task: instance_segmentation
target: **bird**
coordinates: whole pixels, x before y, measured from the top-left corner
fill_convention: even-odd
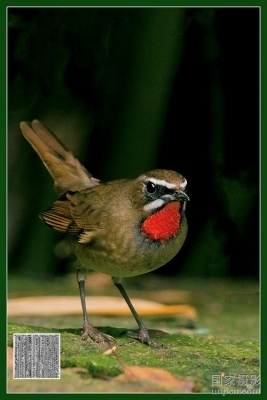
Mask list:
[[[133,179],[125,178],[105,182],[95,178],[64,145],[52,130],[39,120],[35,119],[31,122],[21,121],[20,127],[22,134],[39,156],[54,181],[54,188],[57,194],[57,198],[50,207],[38,216],[49,227],[69,237],[73,251],[79,263],[76,273],[80,296],[83,318],[83,328],[82,339],[90,338],[96,342],[110,347],[114,345],[115,340],[112,336],[102,332],[91,324],[87,311],[86,304],[85,282],[88,270],[94,270],[109,275],[126,302],[139,328],[138,332],[128,332],[128,336],[154,348],[165,346],[153,340],[143,320],[135,309],[122,284],[123,278],[144,274],[154,270],[166,264],[178,253],[185,241],[188,229],[185,211],[189,197],[187,193],[187,180],[176,171],[164,169],[153,169]]]

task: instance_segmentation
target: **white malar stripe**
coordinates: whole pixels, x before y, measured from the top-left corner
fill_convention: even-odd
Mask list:
[[[145,205],[144,208],[145,211],[150,211],[156,209],[160,207],[165,203],[164,200],[160,199],[157,199],[150,203]]]
[[[173,201],[177,200],[174,195],[168,194],[164,195],[160,198],[165,199],[166,199],[175,200]]]
[[[164,186],[169,189],[173,189],[177,186],[176,185],[168,182],[167,181],[154,178],[148,178],[148,182],[149,181],[155,184],[156,185]]]

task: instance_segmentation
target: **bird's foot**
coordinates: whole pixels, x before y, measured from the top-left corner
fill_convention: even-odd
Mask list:
[[[83,333],[81,337],[82,340],[84,340],[88,337],[89,337],[96,342],[102,345],[108,346],[108,348],[112,348],[117,347],[117,344],[114,338],[110,335],[101,332],[97,329],[92,326],[91,324],[86,322],[83,327]]]
[[[167,346],[163,344],[154,342],[151,338],[147,329],[145,328],[143,328],[137,333],[129,331],[127,332],[127,336],[138,340],[142,343],[146,344],[151,347],[154,348],[166,348]]]

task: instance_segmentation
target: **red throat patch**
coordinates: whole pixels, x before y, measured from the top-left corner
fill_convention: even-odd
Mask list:
[[[175,235],[178,231],[180,227],[180,222],[181,216],[179,211],[181,206],[180,202],[172,202],[167,204],[164,208],[157,212],[146,218],[143,224],[141,229],[142,233],[146,236],[151,240],[155,240],[164,241],[169,239]]]

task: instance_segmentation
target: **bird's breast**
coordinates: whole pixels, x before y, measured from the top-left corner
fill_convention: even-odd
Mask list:
[[[177,228],[177,223],[172,222],[168,225],[167,223],[163,223],[165,231],[165,238],[171,236],[168,240],[155,239],[153,240],[142,232],[142,227],[138,226],[129,226],[129,224],[116,224],[116,229],[103,230],[101,235],[92,240],[90,243],[84,244],[73,241],[73,250],[82,266],[86,268],[95,270],[112,276],[121,277],[129,277],[143,274],[158,268],[172,259],[178,252],[182,246],[186,237],[187,231],[187,224],[185,216],[179,220],[179,235],[173,235],[173,230]],[[152,225],[157,222],[153,221]],[[161,219],[161,214],[158,219]]]

